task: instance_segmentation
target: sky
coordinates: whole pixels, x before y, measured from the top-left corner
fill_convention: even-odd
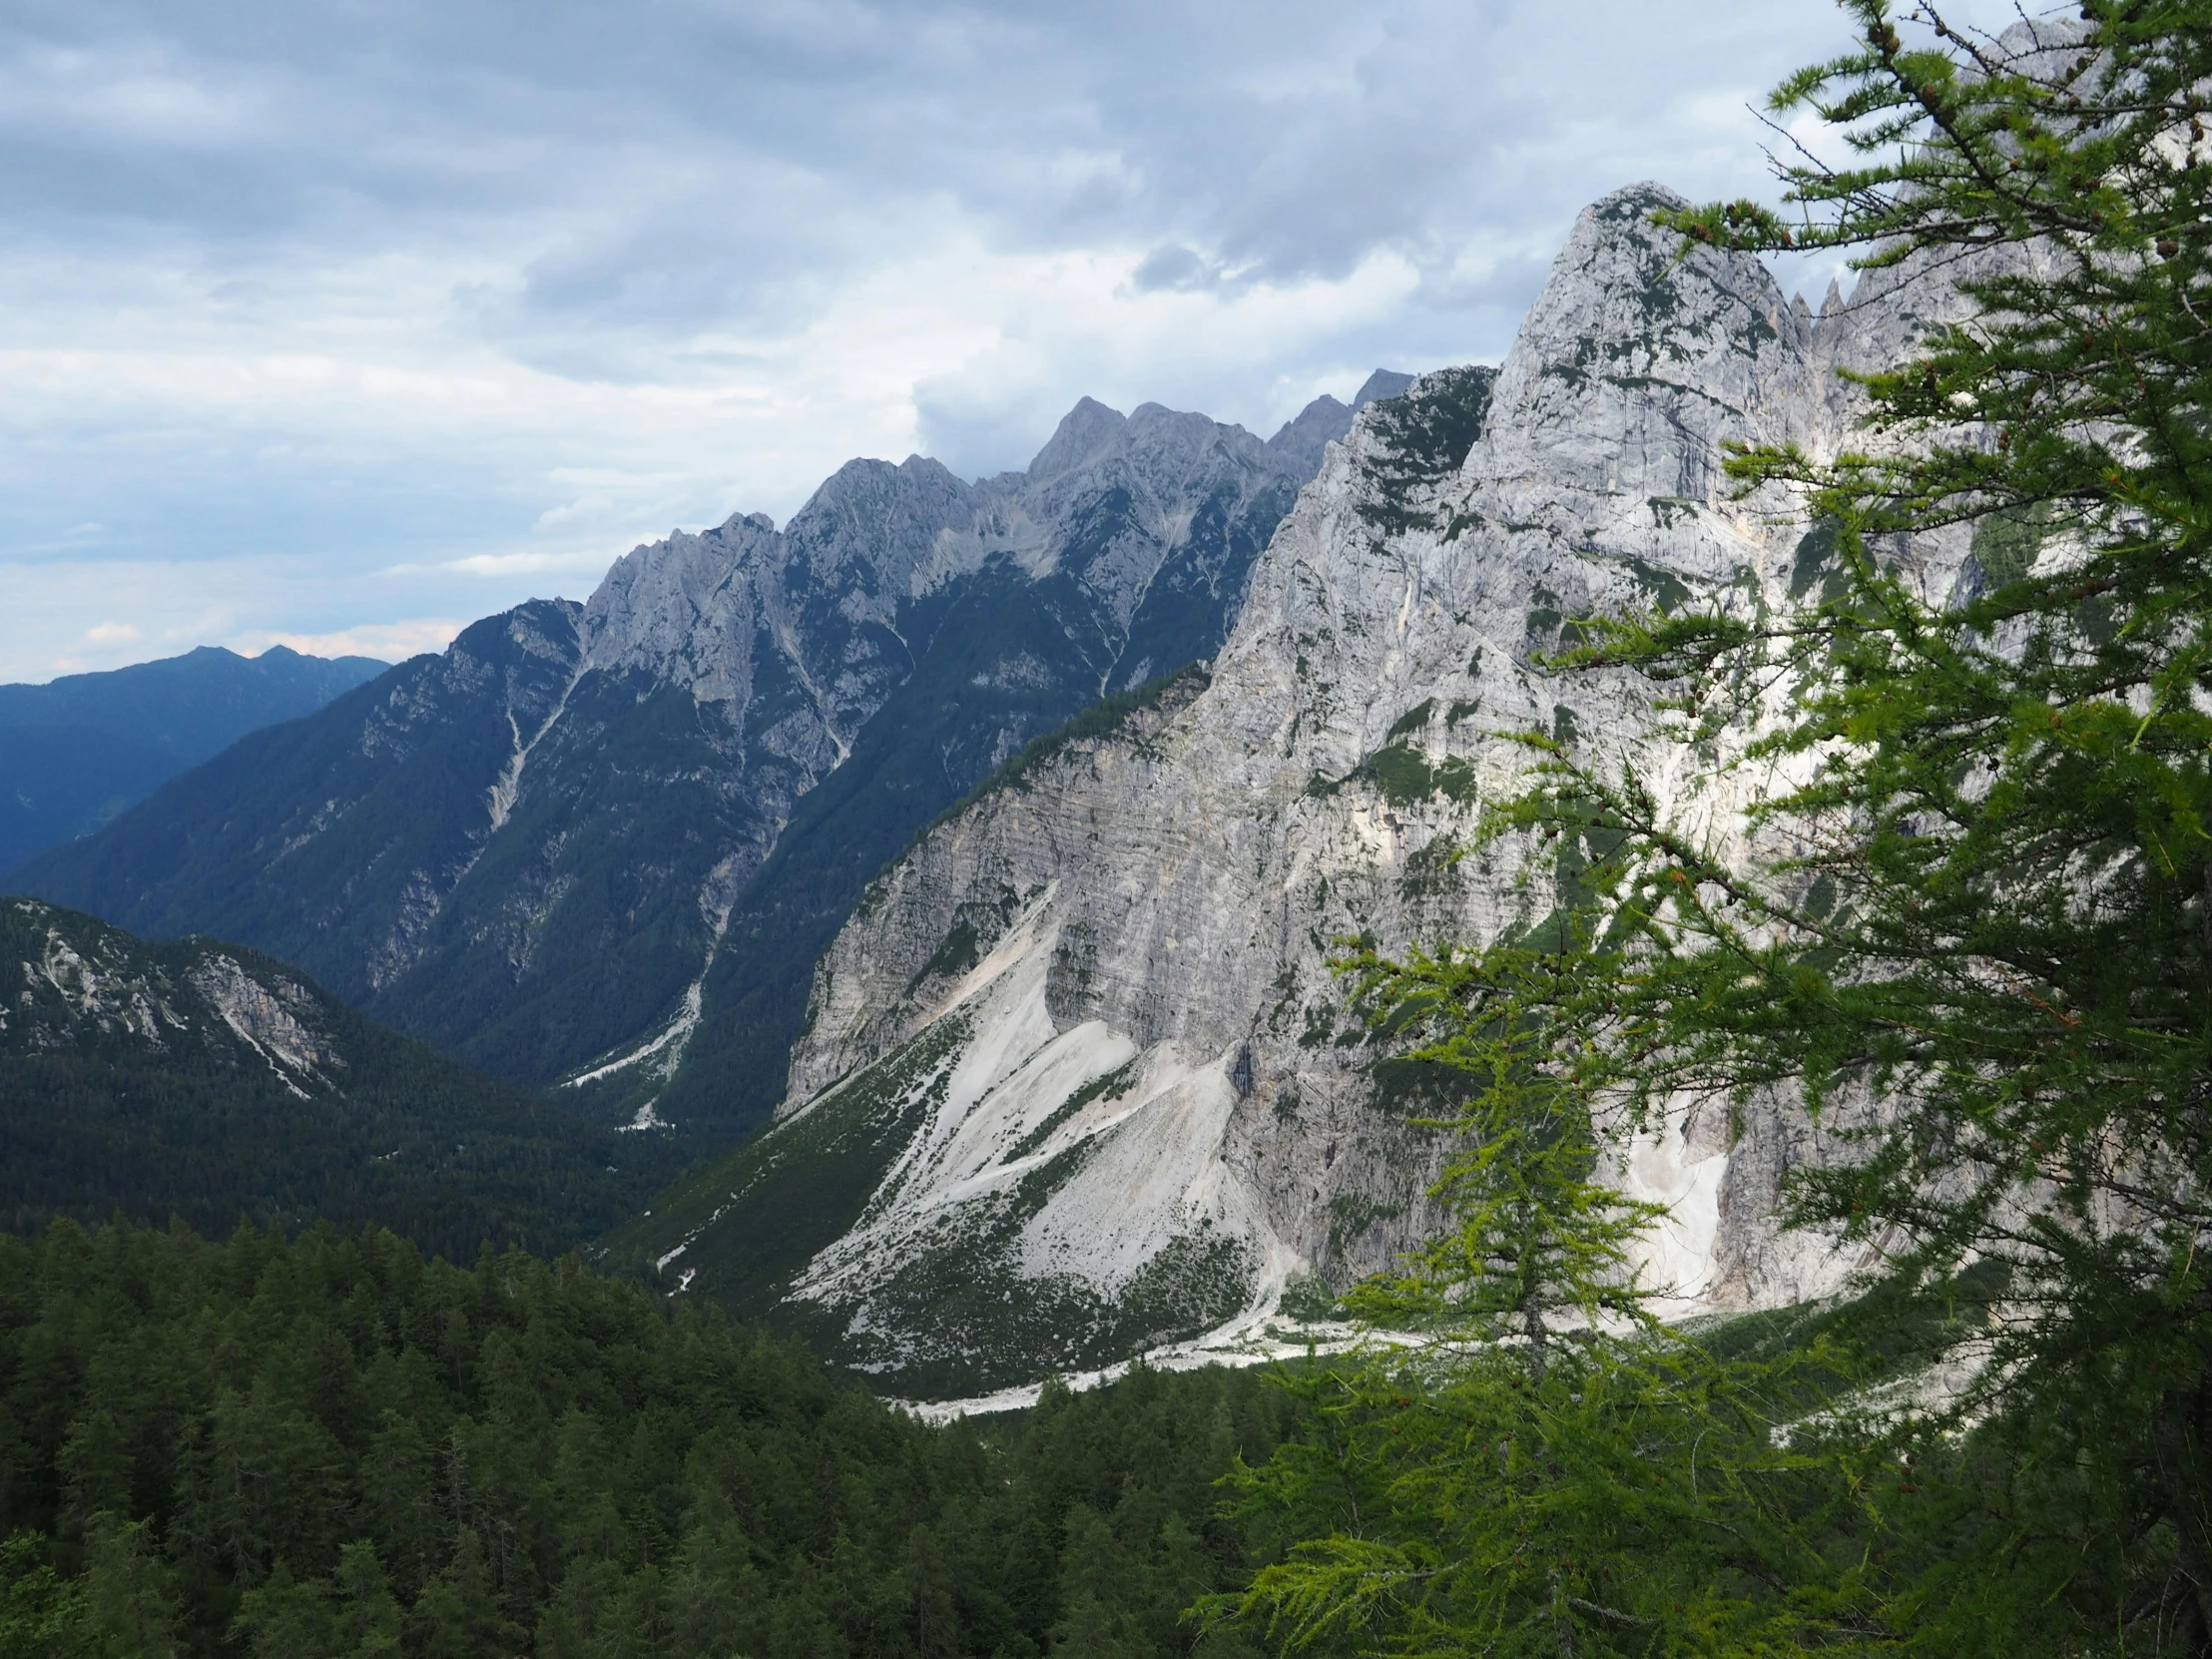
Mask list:
[[[1346,398],[1376,365],[1412,370],[1500,356],[1580,207],[1619,185],[1654,178],[1694,198],[1771,194],[1754,107],[1789,69],[1848,47],[1845,17],[1829,0],[0,0],[0,682],[111,667],[209,644],[404,657],[528,596],[587,596],[610,561],[640,541],[759,510],[784,521],[843,459],[930,453],[967,476],[1023,466],[1078,397],[1199,409],[1265,435],[1322,391]]]

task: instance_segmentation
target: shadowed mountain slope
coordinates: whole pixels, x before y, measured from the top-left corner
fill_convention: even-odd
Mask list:
[[[0,1226],[26,1233],[61,1215],[97,1222],[119,1213],[159,1226],[177,1215],[201,1230],[227,1231],[245,1216],[267,1227],[377,1222],[463,1262],[487,1239],[549,1252],[577,1245],[635,1204],[668,1169],[662,1147],[605,1133],[513,1087],[471,1072],[349,1010],[293,969],[261,953],[203,938],[151,945],[89,916],[24,898],[0,899]]]
[[[205,760],[249,732],[313,712],[343,692],[383,672],[388,665],[360,656],[332,660],[303,656],[278,645],[251,660],[214,647],[118,670],[62,677],[44,685],[0,685],[0,872],[51,845],[94,831],[167,779]]]

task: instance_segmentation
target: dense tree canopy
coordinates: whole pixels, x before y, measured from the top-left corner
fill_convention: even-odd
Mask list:
[[[393,1235],[312,1233],[291,1242],[248,1229],[219,1246],[188,1234],[61,1223],[36,1242],[0,1242],[0,1655],[1127,1655],[1187,1652],[1200,1637],[1182,1610],[1247,1572],[1248,1534],[1217,1515],[1213,1483],[1239,1457],[1266,1459],[1298,1404],[1255,1374],[1139,1375],[1102,1393],[1050,1392],[1024,1420],[933,1428],[829,1376],[804,1350],[565,1262],[486,1253],[472,1271],[425,1260]],[[1208,1652],[1239,1652],[1237,1638],[1215,1636]]]

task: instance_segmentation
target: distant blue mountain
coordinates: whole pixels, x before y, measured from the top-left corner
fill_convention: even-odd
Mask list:
[[[113,671],[67,676],[44,685],[0,684],[0,872],[42,850],[95,830],[170,778],[210,758],[250,732],[313,713],[338,695],[382,673],[389,665],[366,657],[319,659],[277,646],[253,659],[214,646]]]

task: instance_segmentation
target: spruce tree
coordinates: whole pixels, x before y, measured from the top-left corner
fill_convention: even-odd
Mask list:
[[[1378,1026],[1467,1089],[1466,1106],[1436,1123],[1459,1147],[1431,1191],[1451,1224],[1394,1271],[1354,1288],[1345,1305],[1371,1335],[1359,1353],[1285,1375],[1313,1429],[1231,1480],[1245,1515],[1299,1541],[1240,1595],[1213,1598],[1207,1612],[1258,1627],[1285,1650],[1405,1654],[1787,1653],[1882,1635],[1864,1564],[1823,1549],[1822,1534],[1847,1529],[1854,1499],[1843,1418],[1791,1435],[1789,1425],[1827,1403],[1833,1358],[1821,1343],[1791,1344],[1779,1359],[1725,1358],[1660,1323],[1654,1306],[1676,1288],[1646,1278],[1639,1243],[1665,1214],[1606,1181],[1592,1111],[1604,1103],[1542,1063],[1554,1035],[1542,1005],[1555,987],[1557,948],[1508,943],[1475,959],[1449,951],[1390,962],[1368,950],[1347,963]],[[1473,971],[1493,994],[1512,976],[1522,1003],[1493,995],[1484,1018],[1465,1017]]]

